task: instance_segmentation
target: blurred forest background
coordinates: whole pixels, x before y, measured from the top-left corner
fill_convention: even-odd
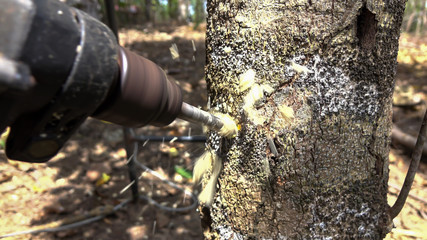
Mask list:
[[[205,12],[206,1],[202,0],[115,0],[115,6],[116,14],[118,18],[118,22],[121,27],[133,27],[136,25],[145,25],[168,24],[180,25],[193,23],[197,26],[205,21],[206,10]],[[96,18],[101,19],[105,22],[105,7],[104,0],[60,0],[72,6],[78,7],[89,13]]]
[[[197,26],[205,20],[206,10],[206,0],[115,0],[116,13],[119,19],[119,23],[121,27],[131,27],[137,25],[144,25],[148,23],[155,24],[184,24],[193,23]],[[426,8],[427,0],[407,0],[406,9],[402,27],[402,32],[414,34],[418,36],[424,35],[426,30],[427,18]],[[59,0],[70,5],[84,10],[96,18],[105,20],[104,0]]]
[[[30,164],[7,159],[3,150],[7,132],[0,138],[0,235],[35,228],[53,227],[56,221],[68,221],[87,214],[100,207],[116,205],[131,197],[126,162],[128,157],[124,148],[122,127],[88,119],[56,157],[44,164]],[[119,40],[122,45],[153,61],[163,68],[170,79],[176,80],[183,90],[185,102],[205,108],[207,100],[204,72],[205,59],[206,1],[200,0],[115,0],[115,9],[119,30]],[[408,0],[402,28],[396,80],[396,89],[393,101],[393,117],[394,127],[390,157],[389,204],[393,204],[400,190],[410,161],[410,156],[427,103],[427,0]],[[163,210],[153,205],[150,200],[141,200],[138,204],[130,203],[99,221],[76,228],[62,231],[22,235],[6,239],[163,239],[202,239],[202,235],[198,213],[195,209],[180,213]],[[194,162],[204,149],[204,143],[186,143],[174,141],[143,141],[139,145],[138,161],[155,170],[158,176],[176,182],[182,189],[193,190],[191,173]],[[394,221],[395,227],[386,239],[427,239],[427,146],[425,146],[423,158],[408,200],[400,215]],[[158,202],[163,206],[188,206],[192,202],[178,190],[169,186],[148,171],[139,169],[139,194]],[[136,130],[139,135],[173,136],[204,135],[201,126],[177,120],[167,127],[159,128],[149,126]],[[104,0],[58,0],[81,9],[106,23]]]

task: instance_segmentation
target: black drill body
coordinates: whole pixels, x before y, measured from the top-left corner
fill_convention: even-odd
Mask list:
[[[9,158],[31,162],[45,162],[55,155],[86,118],[90,116],[128,127],[140,127],[146,125],[164,126],[172,122],[180,113],[183,102],[180,88],[173,82],[168,80],[162,69],[152,62],[118,45],[116,37],[105,25],[81,11],[54,0],[6,0],[0,12],[0,133],[9,125],[11,129],[6,145],[6,153]]]

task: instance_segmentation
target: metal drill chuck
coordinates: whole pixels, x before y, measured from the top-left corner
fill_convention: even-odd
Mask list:
[[[119,63],[120,75],[114,86],[111,89],[108,97],[92,116],[96,118],[129,127],[141,127],[148,124],[156,126],[164,126],[170,124],[178,115],[181,111],[182,103],[182,95],[180,87],[174,82],[167,79],[166,75],[162,69],[154,63],[124,48],[120,48],[119,59]]]

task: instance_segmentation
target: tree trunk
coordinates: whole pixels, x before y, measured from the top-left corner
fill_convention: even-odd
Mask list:
[[[197,28],[200,24],[201,23],[205,20],[205,15],[204,0],[195,0],[195,4],[194,9],[195,9],[194,16],[195,28]]]
[[[178,2],[179,12],[178,19],[180,23],[187,23],[189,18],[189,9],[190,1],[188,0],[179,0]]]
[[[80,9],[84,11],[93,17],[97,19],[100,19],[100,9],[101,9],[98,1],[94,0],[61,0],[59,1],[65,2],[70,6],[72,6]]]
[[[419,2],[421,3],[420,7],[420,12],[419,14],[417,23],[416,28],[415,34],[418,36],[420,36],[421,35],[423,31],[421,30],[424,28],[426,21],[425,22],[426,16],[426,0],[423,0]]]
[[[154,13],[153,15],[152,13],[153,9],[152,8],[152,0],[145,0],[145,3],[144,14],[147,22],[152,22],[153,20]]]
[[[208,2],[207,43],[207,69],[206,74],[211,110],[230,114],[238,124],[239,130],[238,135],[231,139],[222,138],[212,131],[208,135],[208,148],[215,151],[223,163],[212,205],[200,207],[206,239],[381,239],[390,231],[391,221],[387,213],[388,158],[391,127],[391,100],[393,91],[399,33],[405,2],[397,0],[340,1],[328,0],[318,1],[212,0]]]
[[[179,11],[178,0],[168,0],[168,13],[171,20],[177,20],[179,13]]]

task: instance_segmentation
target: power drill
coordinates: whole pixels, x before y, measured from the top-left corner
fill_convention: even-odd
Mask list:
[[[32,162],[45,162],[54,156],[88,116],[129,127],[140,127],[145,125],[166,126],[178,117],[187,120],[205,124],[218,131],[225,127],[224,120],[183,102],[181,90],[174,81],[169,81],[162,69],[152,62],[118,45],[115,37],[108,27],[82,11],[68,6],[56,0],[3,0],[0,12],[0,133],[9,125],[11,130],[6,143],[6,155],[11,159]]]

